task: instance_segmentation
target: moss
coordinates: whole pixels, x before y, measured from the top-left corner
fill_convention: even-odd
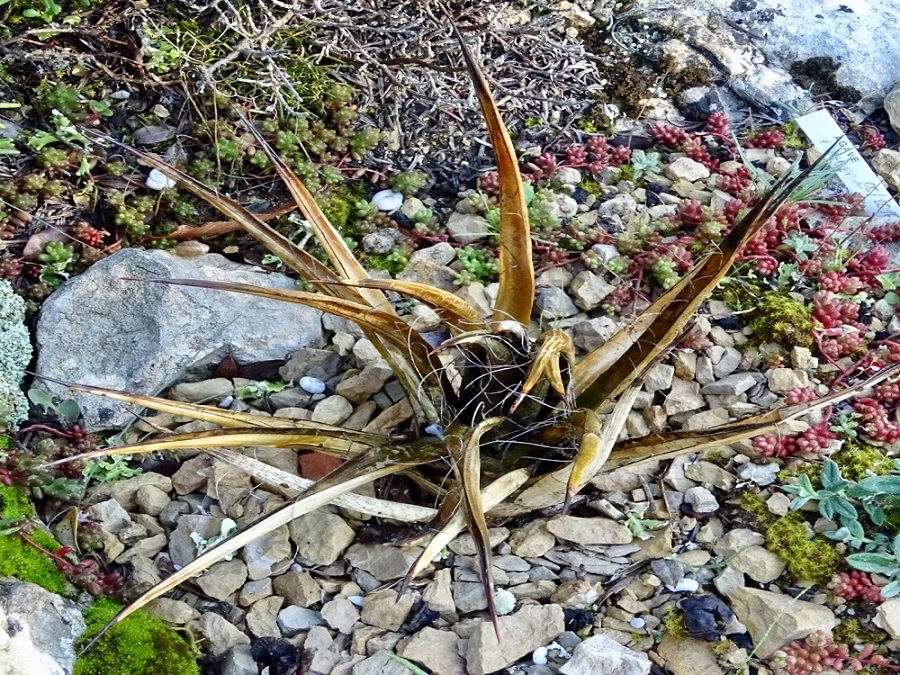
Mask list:
[[[814,341],[813,332],[814,325],[810,315],[810,310],[801,302],[790,297],[776,293],[767,293],[760,300],[754,313],[754,318],[750,325],[757,342],[777,342],[788,348],[796,346],[811,347]]]
[[[833,638],[835,643],[855,644],[868,643],[878,644],[886,640],[889,636],[885,632],[872,625],[871,621],[866,621],[865,628],[858,619],[843,619],[833,630]]]
[[[112,628],[88,651],[80,656],[76,662],[73,675],[196,675],[199,671],[196,651],[191,642],[159,619],[143,611],[139,611]],[[86,631],[79,641],[82,646],[88,643],[93,636],[116,615],[122,606],[108,599],[100,599],[85,611]]]
[[[801,514],[794,512],[779,518],[768,527],[766,532],[767,548],[777,554],[786,564],[788,573],[798,582],[825,583],[838,570],[843,559],[841,555],[831,543],[820,537],[808,539],[808,532]]]
[[[742,493],[740,507],[761,524],[764,524],[771,521],[773,517],[764,499],[757,493],[746,491]]]
[[[52,560],[14,534],[0,536],[0,577],[13,577],[38,585],[51,592],[63,595],[71,594],[72,588]],[[0,486],[0,520],[15,518],[21,516],[31,520],[35,518],[35,512],[26,492],[21,488]],[[51,536],[41,529],[35,529],[29,536],[37,544],[51,551],[59,548],[59,544]]]
[[[893,461],[884,455],[882,451],[869,445],[852,441],[847,441],[840,450],[835,453],[830,457],[840,466],[842,476],[849,480],[858,481],[870,475],[885,475],[893,470]]]
[[[688,634],[683,617],[674,606],[670,606],[663,620],[663,624],[665,628],[665,632],[675,638],[683,638],[688,636]]]

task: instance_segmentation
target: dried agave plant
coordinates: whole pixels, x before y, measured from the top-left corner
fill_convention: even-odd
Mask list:
[[[117,615],[121,619],[252,541],[324,505],[333,504],[400,522],[429,522],[432,535],[406,581],[418,575],[456,535],[467,528],[476,543],[490,614],[497,627],[486,514],[507,517],[565,504],[600,471],[666,459],[770,432],[779,424],[840,401],[890,374],[886,370],[858,386],[803,405],[787,407],[701,431],[673,432],[617,442],[645,372],[684,334],[697,310],[734,263],[739,250],[803,181],[811,169],[775,184],[735,226],[715,250],[606,343],[578,360],[569,334],[553,328],[534,339],[527,334],[535,286],[528,217],[514,149],[478,64],[460,37],[464,59],[474,83],[497,158],[500,177],[499,294],[490,319],[457,296],[429,285],[389,279],[370,279],[309,192],[248,121],[244,122],[272,163],[330,259],[330,268],[285,238],[241,206],[153,156],[111,140],[233,219],[317,289],[316,293],[194,280],[146,280],[242,293],[313,307],[356,322],[394,371],[414,410],[414,424],[406,435],[383,436],[305,420],[265,417],[74,384],[73,389],[219,425],[219,430],[164,435],[146,442],[93,452],[77,458],[198,448],[253,475],[264,483],[298,491],[298,497],[203,554],[140,597]],[[301,479],[233,450],[254,445],[322,451],[345,462],[318,482]],[[432,493],[439,508],[396,503],[354,494],[355,490],[382,477],[401,472]],[[431,306],[443,320],[450,337],[435,349],[397,313],[383,292],[396,292]]]

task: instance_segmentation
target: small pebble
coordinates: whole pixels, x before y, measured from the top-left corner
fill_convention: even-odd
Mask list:
[[[218,404],[218,408],[226,409],[230,407],[234,401],[234,397],[229,395],[222,399]]]
[[[495,591],[495,603],[497,614],[502,616],[509,614],[515,609],[516,601],[516,597],[509,591],[505,589],[499,589]]]
[[[320,394],[324,392],[326,388],[325,382],[317,378],[306,376],[300,378],[299,383],[300,388],[310,394]]]
[[[424,428],[425,433],[439,438],[443,438],[444,434],[444,430],[442,425],[437,424],[432,424]]]
[[[168,188],[173,188],[177,182],[167,177],[157,169],[152,169],[149,174],[145,182],[146,187],[152,190],[159,191]]]
[[[404,199],[403,194],[390,190],[382,190],[373,195],[372,202],[380,211],[393,212],[397,210],[402,206]]]
[[[545,665],[548,663],[547,652],[547,647],[540,647],[534,651],[532,656],[532,660],[535,665]]]
[[[677,583],[672,590],[675,592],[685,592],[690,593],[695,592],[699,589],[699,584],[695,579],[684,578]]]
[[[209,252],[209,246],[201,242],[191,240],[180,242],[174,247],[173,252],[180,257],[185,258],[191,258],[201,256]]]
[[[116,100],[126,100],[130,98],[131,92],[124,90],[118,90],[109,94],[109,98]]]
[[[633,617],[630,622],[631,627],[637,629],[643,629],[646,623],[644,619],[639,617]]]
[[[357,607],[363,607],[365,600],[363,596],[350,596],[346,599],[352,604]]]

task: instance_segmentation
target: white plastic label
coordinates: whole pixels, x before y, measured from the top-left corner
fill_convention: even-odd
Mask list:
[[[887,190],[883,179],[876,175],[864,158],[858,152],[827,110],[820,110],[796,119],[797,123],[818,150],[823,153],[835,145],[832,155],[838,163],[837,176],[849,191],[861,194],[865,197],[864,205],[868,214],[884,217],[900,217],[900,206],[891,196]]]

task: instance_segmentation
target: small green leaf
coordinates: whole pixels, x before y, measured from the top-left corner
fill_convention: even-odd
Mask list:
[[[900,592],[900,580],[894,580],[889,583],[885,586],[881,588],[880,593],[882,597],[886,599],[897,596]]]
[[[847,556],[846,560],[847,564],[856,569],[867,572],[871,572],[893,576],[898,570],[898,563],[893,556],[877,553],[859,553]]]

